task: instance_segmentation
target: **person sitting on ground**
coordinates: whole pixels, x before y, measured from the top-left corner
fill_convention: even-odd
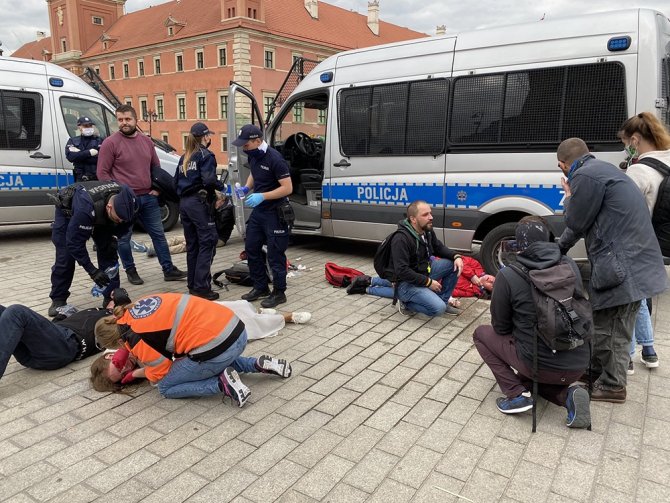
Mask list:
[[[291,374],[291,365],[285,360],[263,355],[258,358],[240,356],[247,344],[247,333],[244,324],[232,310],[202,298],[183,294],[167,293],[142,297],[133,304],[115,307],[113,316],[105,318],[96,324],[95,335],[98,343],[109,349],[126,348],[143,366],[121,376],[113,373],[108,362],[106,376],[114,381],[127,384],[140,377],[144,377],[157,386],[161,395],[167,398],[179,398],[210,395],[222,393],[231,398],[242,408],[252,392],[242,382],[237,373],[266,373],[288,378]],[[99,363],[91,368],[91,381],[94,386],[101,381]]]
[[[419,200],[411,203],[407,210],[407,218],[398,223],[398,231],[392,236],[390,262],[386,268],[389,277],[397,278],[397,295],[402,307],[410,311],[424,314],[428,316],[438,316],[444,313],[455,317],[462,312],[449,304],[449,299],[463,267],[462,257],[444,245],[437,237],[433,229],[433,219],[431,207],[424,201]],[[364,275],[355,277],[347,290],[348,294],[369,294],[393,299],[395,286],[391,281],[381,278]]]
[[[475,345],[480,355],[492,372],[505,397],[498,398],[496,402],[500,412],[507,414],[519,413],[531,409],[534,403],[529,391],[532,384],[534,345],[537,338],[537,382],[540,396],[557,405],[568,408],[566,423],[570,428],[587,428],[591,424],[588,392],[577,383],[589,365],[590,350],[588,343],[568,351],[552,351],[542,338],[536,335],[537,316],[530,283],[511,267],[505,267],[498,274],[492,296],[490,309],[492,325],[482,325],[476,328],[473,337]],[[550,268],[565,259],[576,273],[576,287],[582,289],[580,272],[573,260],[568,257],[562,257],[558,244],[551,242],[549,229],[541,217],[530,216],[522,218],[516,228],[516,240],[519,250],[517,258],[518,263],[530,270]]]

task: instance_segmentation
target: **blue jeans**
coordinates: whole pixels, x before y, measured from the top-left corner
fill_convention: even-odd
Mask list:
[[[645,346],[653,346],[654,340],[650,313],[646,300],[641,301],[639,310],[636,318],[634,332],[634,336],[631,342],[630,353],[631,358],[635,355],[636,343]]]
[[[438,294],[424,286],[418,286],[405,282],[400,282],[398,289],[398,297],[408,310],[424,314],[428,316],[437,316],[444,313],[450,296],[456,284],[458,277],[453,261],[446,259],[433,259],[431,263],[430,278],[441,282],[442,289]],[[385,279],[374,277],[371,281],[371,285],[367,290],[368,294],[389,298],[393,298],[393,285]]]
[[[169,272],[173,267],[170,254],[169,249],[162,225],[160,208],[157,197],[149,194],[136,196],[136,203],[138,207],[136,215],[151,239],[159,262],[164,272]],[[126,270],[135,266],[130,243],[132,235],[132,227],[130,227],[127,233],[119,238],[118,243],[118,252],[124,268]]]
[[[12,353],[18,362],[27,368],[50,370],[61,368],[70,363],[74,360],[80,348],[78,340],[71,330],[57,325],[25,306],[17,305],[6,307],[0,305],[0,378],[3,375]]]
[[[233,344],[222,354],[212,359],[201,362],[193,361],[187,357],[178,359],[174,361],[168,373],[157,385],[160,393],[166,398],[180,398],[200,396],[208,396],[222,392],[219,386],[219,376],[225,368],[231,366],[237,371],[243,373],[255,373],[259,372],[255,365],[257,358],[240,356],[248,343],[246,329]]]

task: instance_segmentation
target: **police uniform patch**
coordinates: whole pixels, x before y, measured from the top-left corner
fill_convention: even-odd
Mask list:
[[[161,297],[150,297],[137,300],[129,312],[131,316],[136,319],[140,319],[148,317],[152,314],[158,309],[162,302]]]

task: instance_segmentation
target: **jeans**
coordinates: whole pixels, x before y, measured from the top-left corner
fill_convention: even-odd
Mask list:
[[[19,305],[14,305],[7,307],[0,305],[0,378],[4,373],[12,353],[18,362],[27,368],[50,370],[61,368],[70,363],[74,360],[80,348],[78,340],[71,330],[57,325],[25,306]]]
[[[645,346],[653,346],[654,341],[653,330],[649,308],[647,303],[644,299],[640,304],[640,310],[639,310],[635,321],[634,336],[631,342],[630,353],[631,359],[634,355],[636,347],[636,343]]]
[[[159,262],[164,272],[169,272],[173,267],[170,254],[169,249],[162,225],[160,208],[157,197],[149,194],[136,196],[136,203],[138,207],[136,215],[146,231],[150,236]],[[118,252],[125,270],[135,267],[130,241],[132,236],[132,227],[130,227],[127,233],[119,238],[118,243]]]
[[[166,398],[180,398],[200,396],[208,396],[222,392],[219,386],[219,376],[225,368],[231,366],[237,371],[243,373],[256,373],[260,371],[255,366],[257,358],[240,356],[247,345],[247,334],[245,329],[234,344],[232,344],[223,354],[209,360],[201,362],[194,361],[187,357],[181,358],[174,361],[167,375],[157,383],[160,394]]]
[[[454,262],[447,259],[431,259],[431,267],[430,278],[441,282],[442,290],[438,293],[433,292],[430,288],[423,286],[418,286],[405,282],[400,282],[398,289],[398,297],[408,310],[430,316],[437,316],[445,312],[447,304],[458,279],[457,271],[454,271]],[[367,289],[368,294],[389,298],[393,298],[393,286],[390,281],[375,277],[371,281],[371,286]]]

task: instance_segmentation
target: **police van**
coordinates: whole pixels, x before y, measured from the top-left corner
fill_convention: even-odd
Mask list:
[[[83,80],[59,66],[45,62],[15,58],[0,58],[0,225],[51,222],[54,216],[54,207],[46,195],[74,182],[73,166],[65,157],[64,148],[69,138],[79,134],[77,123],[78,116],[86,116],[93,119],[99,136],[105,138],[118,129],[114,110],[107,100]],[[156,148],[163,169],[174,175],[179,157]],[[170,203],[163,208],[163,222],[166,230],[174,225],[178,217],[177,204]]]
[[[296,214],[295,232],[378,242],[393,231],[411,200],[424,199],[433,207],[434,227],[439,237],[453,249],[468,252],[481,243],[480,256],[486,269],[494,273],[504,260],[499,243],[513,235],[515,223],[526,214],[546,217],[555,236],[563,230],[563,195],[555,152],[560,142],[568,137],[582,137],[597,157],[618,165],[625,153],[616,133],[626,118],[642,111],[653,111],[670,127],[670,21],[662,13],[644,9],[630,9],[426,38],[339,53],[317,64],[309,73],[302,62],[297,62],[277,100],[283,104],[265,130],[266,141],[282,153],[289,163],[294,190],[291,200]],[[229,131],[238,131],[241,124],[262,117],[251,92],[234,83],[229,92]],[[248,172],[242,150],[232,146],[229,156],[231,181],[245,182]]]

